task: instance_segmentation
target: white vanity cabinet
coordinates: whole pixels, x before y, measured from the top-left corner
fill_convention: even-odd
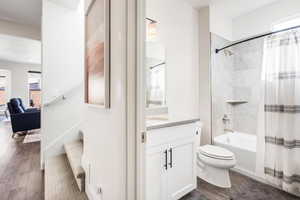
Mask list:
[[[197,123],[190,123],[181,125],[156,129],[154,129],[147,131],[146,156],[146,200],[176,200],[195,189],[197,184],[196,171],[196,150],[200,143],[200,136],[197,131],[198,131]]]

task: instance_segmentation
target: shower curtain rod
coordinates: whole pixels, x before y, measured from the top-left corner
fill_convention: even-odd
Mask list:
[[[274,34],[282,32],[291,30],[295,29],[300,28],[300,24],[299,26],[293,26],[295,27],[286,28],[281,30],[273,31],[275,32],[270,32],[259,35],[252,37],[242,40],[240,40],[236,42],[231,43],[231,44],[219,49],[216,49],[215,52],[218,53],[223,50],[236,45],[239,44],[250,41],[256,39],[263,37],[264,37]]]

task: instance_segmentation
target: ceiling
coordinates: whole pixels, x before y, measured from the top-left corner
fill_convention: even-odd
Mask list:
[[[26,25],[32,25],[30,26],[41,27],[42,0],[2,0],[0,3],[0,19],[8,20],[11,21]],[[279,0],[219,0],[184,0],[186,1],[196,8],[200,8],[206,6],[210,4],[224,4],[224,11],[226,15],[233,18],[237,17],[241,15],[252,11],[265,5],[266,5]]]
[[[234,18],[250,12],[254,10],[279,0],[184,0],[186,1],[196,8],[199,8],[207,6],[211,4],[219,4],[223,6],[224,8],[224,14],[232,18]]]
[[[0,35],[0,61],[5,61],[21,63],[36,64],[40,64],[41,62],[41,45],[40,41],[23,38],[6,35]]]
[[[204,7],[209,5],[212,1],[213,0],[184,0],[186,1],[192,5],[193,7],[198,8]]]
[[[30,25],[36,27],[40,27],[41,25],[42,5],[42,0],[1,0],[0,3],[0,19],[11,21],[22,24],[26,25]]]

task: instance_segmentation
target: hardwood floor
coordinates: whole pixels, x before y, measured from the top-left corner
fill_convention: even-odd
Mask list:
[[[196,190],[182,198],[181,200],[226,200],[230,199],[229,194],[232,199],[237,200],[299,200],[299,198],[265,184],[256,181],[240,174],[235,172],[231,172],[232,189],[228,190],[219,188],[207,183],[199,178],[198,181],[198,187]]]
[[[44,177],[43,173],[40,169],[40,143],[35,143],[23,144],[23,138],[14,139],[10,138],[12,134],[10,124],[6,122],[0,122],[0,200],[44,200]],[[199,179],[198,180],[198,188],[194,191],[182,198],[181,200],[229,200],[229,195],[235,200],[300,200],[300,198],[291,195],[287,193],[256,181],[237,173],[231,172],[232,189],[228,190],[225,190],[211,185]]]
[[[40,169],[40,143],[38,142],[33,143],[23,144],[23,137],[16,139],[12,139],[11,135],[12,135],[11,127],[9,122],[0,122],[0,200],[40,200],[44,199],[44,188],[43,173]]]

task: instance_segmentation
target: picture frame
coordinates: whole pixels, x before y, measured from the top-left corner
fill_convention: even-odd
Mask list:
[[[95,107],[106,108],[110,108],[110,0],[92,0],[89,4],[86,11],[85,16],[85,50],[84,79],[85,79],[84,83],[85,85],[84,90],[84,100],[85,104],[91,105]]]

